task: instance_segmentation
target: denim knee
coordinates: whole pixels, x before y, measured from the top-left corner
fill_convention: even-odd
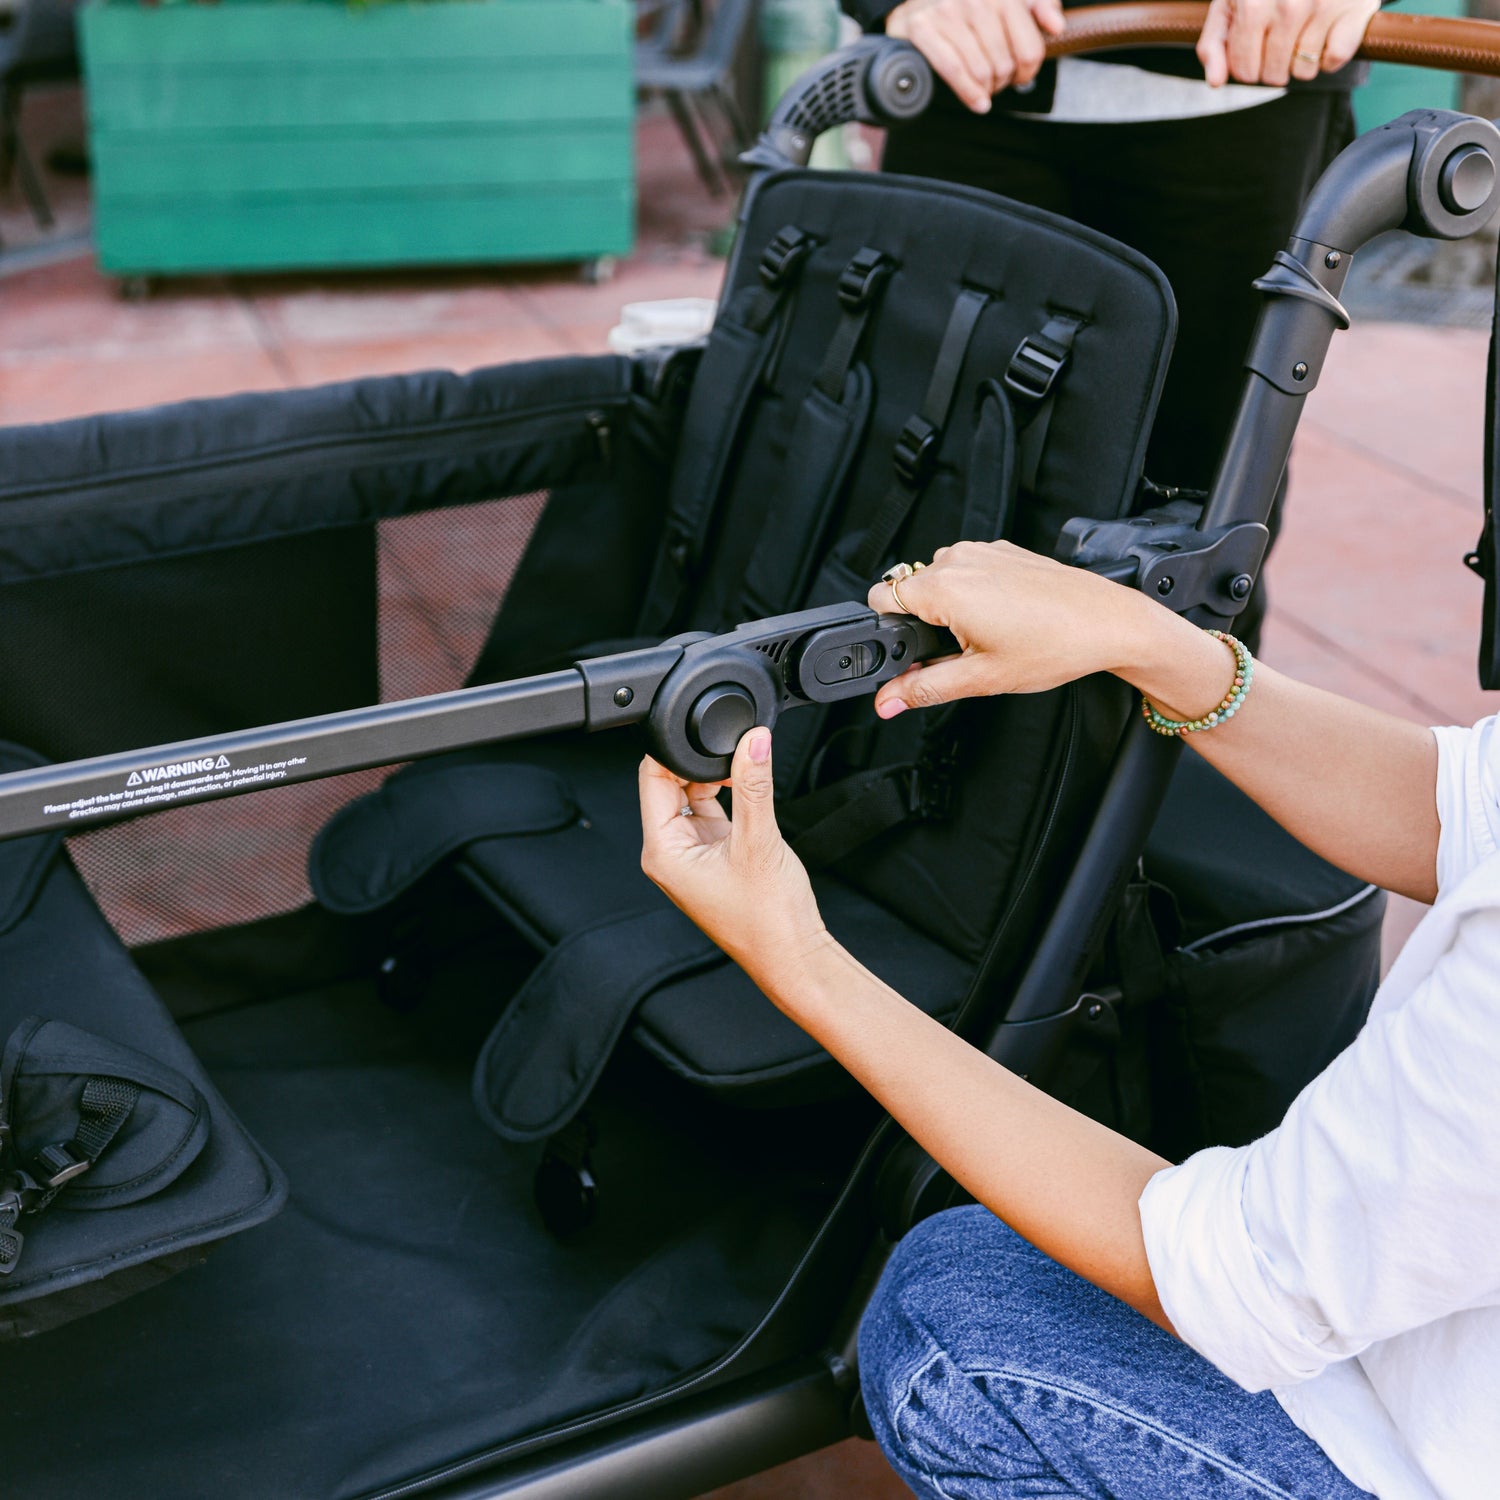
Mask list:
[[[972,1206],[945,1211],[916,1225],[896,1246],[865,1312],[859,1335],[860,1380],[865,1404],[876,1434],[884,1447],[894,1416],[919,1371],[938,1353],[963,1340],[969,1313],[962,1295],[955,1295],[956,1285],[971,1275],[976,1241],[982,1241],[989,1255],[1020,1261],[1040,1254],[986,1209]],[[1019,1293],[1025,1277],[1017,1275],[1011,1283]]]

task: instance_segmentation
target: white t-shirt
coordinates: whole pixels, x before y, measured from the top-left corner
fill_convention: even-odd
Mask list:
[[[1123,124],[1207,117],[1254,107],[1284,96],[1285,88],[1229,82],[1215,89],[1202,80],[1155,73],[1130,65],[1094,59],[1067,57],[1057,61],[1055,90],[1051,110],[1048,114],[1022,116],[1027,119],[1060,123]]]
[[[1500,1495],[1500,840],[1500,736],[1493,717],[1470,729],[1438,729],[1439,896],[1392,967],[1360,1035],[1296,1100],[1279,1128],[1247,1147],[1209,1149],[1151,1178],[1139,1203],[1147,1253],[1162,1306],[1181,1337],[1244,1388],[1271,1389],[1296,1425],[1318,1442],[1350,1480],[1385,1500],[1493,1500]]]

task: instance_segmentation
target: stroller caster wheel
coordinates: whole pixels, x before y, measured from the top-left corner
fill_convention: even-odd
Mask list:
[[[121,299],[130,303],[143,303],[151,299],[155,289],[154,279],[143,274],[124,277],[119,283],[118,289]]]
[[[579,1117],[548,1141],[533,1181],[534,1200],[544,1224],[550,1233],[561,1240],[577,1234],[593,1224],[597,1211],[597,1186],[589,1153],[596,1138],[591,1124]]]
[[[613,280],[617,267],[617,259],[613,256],[601,256],[582,263],[580,274],[583,283],[592,286],[602,286]]]

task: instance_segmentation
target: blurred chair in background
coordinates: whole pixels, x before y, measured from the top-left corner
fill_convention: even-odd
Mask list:
[[[23,192],[39,228],[52,228],[53,217],[37,166],[26,147],[19,130],[20,111],[24,89],[35,84],[67,80],[78,76],[78,58],[75,30],[76,0],[22,0],[12,13],[9,26],[0,30],[0,192],[8,186],[13,171],[17,172]]]
[[[645,94],[662,93],[692,154],[698,173],[711,193],[721,195],[731,187],[723,162],[751,145],[751,134],[733,91],[732,74],[741,39],[754,8],[754,0],[639,0],[637,12],[640,21],[635,62],[637,87]],[[727,142],[720,147],[713,127],[710,103],[727,131]]]

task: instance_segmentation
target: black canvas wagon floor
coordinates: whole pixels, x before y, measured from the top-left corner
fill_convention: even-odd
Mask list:
[[[509,1146],[481,1125],[469,1095],[473,1057],[514,977],[515,950],[477,950],[442,972],[424,1003],[405,1013],[381,1002],[370,983],[351,981],[220,1009],[184,1022],[184,1030],[232,1106],[291,1181],[291,1201],[277,1220],[221,1244],[201,1266],[105,1311],[6,1350],[0,1365],[0,1447],[7,1455],[3,1493],[18,1500],[71,1500],[90,1492],[131,1500],[341,1499],[363,1495],[575,1415],[598,1411],[667,1385],[728,1351],[769,1307],[810,1239],[849,1165],[850,1147],[801,1121],[719,1111],[687,1129],[683,1111],[704,1107],[617,1070],[598,1103],[600,1214],[592,1228],[561,1244],[542,1227],[531,1199],[531,1177],[540,1149]]]

